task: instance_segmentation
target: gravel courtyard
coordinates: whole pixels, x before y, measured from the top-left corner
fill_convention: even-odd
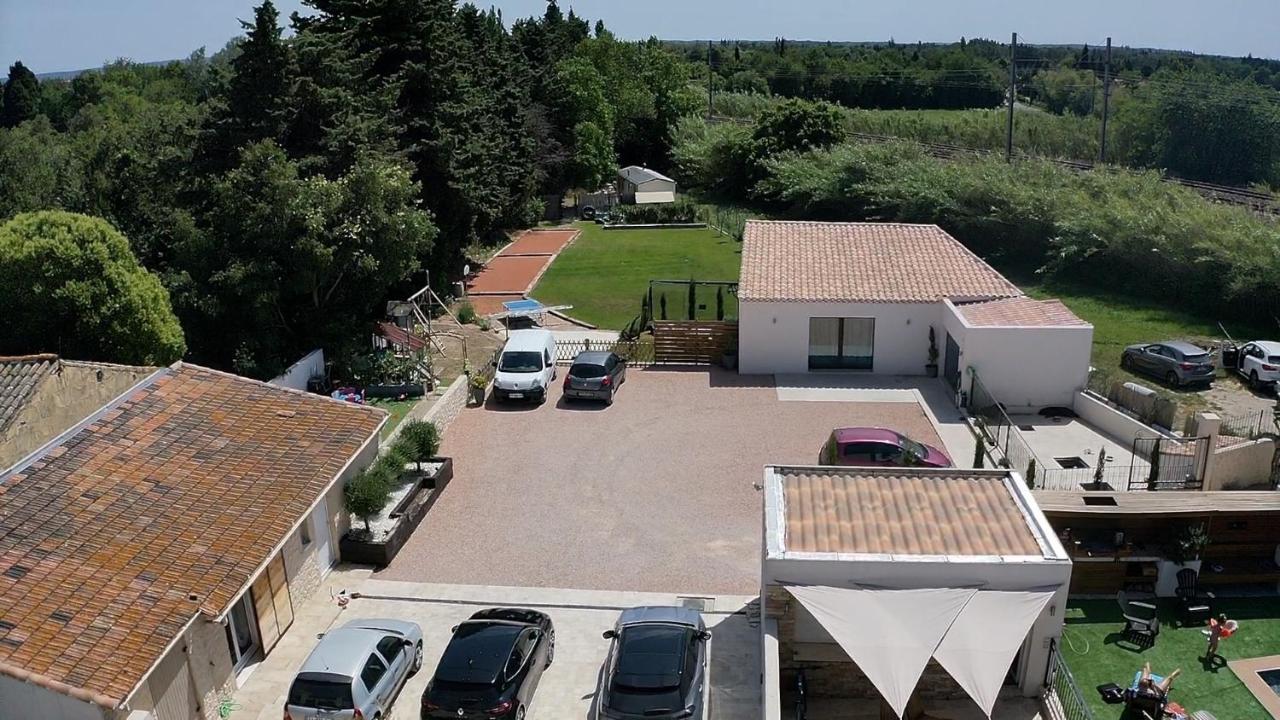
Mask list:
[[[931,422],[916,403],[873,403],[780,401],[769,378],[747,378],[713,369],[631,369],[613,407],[563,402],[558,381],[544,406],[493,406],[468,409],[451,425],[441,452],[455,459],[455,477],[393,563],[375,578],[421,582],[665,592],[693,594],[750,594],[758,591],[761,535],[761,495],[755,488],[767,463],[812,464],[829,431],[837,426],[878,425],[893,427],[924,442],[941,445]]]

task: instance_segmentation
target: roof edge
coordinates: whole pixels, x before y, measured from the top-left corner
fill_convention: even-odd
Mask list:
[[[123,703],[122,699],[113,698],[102,693],[97,693],[70,685],[66,683],[41,674],[31,672],[5,661],[0,661],[0,673],[26,683],[30,683],[51,691],[110,710],[117,710]]]
[[[337,404],[347,408],[389,416],[387,411],[372,406],[352,403],[327,396],[283,386],[274,385],[269,382],[182,361],[177,361],[168,367],[175,371],[184,368],[189,368],[261,386],[272,391],[284,392]]]

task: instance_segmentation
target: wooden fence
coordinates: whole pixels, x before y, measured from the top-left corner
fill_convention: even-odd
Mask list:
[[[738,336],[737,322],[727,321],[660,321],[653,322],[654,358],[656,363],[702,365],[718,363],[727,350],[737,350]]]

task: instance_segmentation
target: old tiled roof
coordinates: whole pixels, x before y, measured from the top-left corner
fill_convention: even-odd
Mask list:
[[[118,706],[161,656],[166,647],[198,613],[214,616],[223,613],[362,446],[376,434],[387,415],[379,411],[180,363],[87,418],[81,426],[27,463],[0,477],[0,670],[108,707]]]
[[[984,556],[1038,556],[1043,554],[1028,518],[1007,483],[1011,482],[1003,471],[966,471],[962,473],[913,469],[828,468],[776,468],[782,477],[785,512],[785,550],[796,552]]]
[[[750,220],[746,223],[742,252],[739,298],[745,301],[828,301],[851,302],[935,302],[945,298],[956,300],[981,300],[1022,295],[1017,287],[937,226],[889,223],[834,223]]]
[[[1027,297],[1018,297],[984,302],[957,305],[957,310],[967,323],[973,326],[1043,327],[1080,326],[1089,326],[1058,300],[1037,300]]]
[[[9,357],[0,357],[0,432],[7,430],[44,379],[56,368],[58,356],[50,354]]]

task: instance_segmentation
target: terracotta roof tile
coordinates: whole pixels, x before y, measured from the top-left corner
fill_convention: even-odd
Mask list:
[[[364,444],[376,433],[386,413],[180,363],[167,370],[27,466],[0,477],[0,672],[24,677],[101,704],[119,705],[169,643],[196,614],[219,615]]]
[[[886,223],[833,223],[748,220],[744,234],[739,298],[745,301],[934,302],[947,298],[955,300],[978,300],[1022,295],[1018,288],[936,225],[921,225]]]
[[[1004,471],[967,471],[963,474],[929,470],[853,468],[775,468],[782,477],[785,507],[785,550],[801,552],[924,555],[1007,556],[1039,556],[1043,554],[1027,516],[1008,485],[1010,481]]]
[[[1078,317],[1059,300],[1037,300],[1027,297],[1019,297],[974,303],[956,305],[957,310],[967,323],[974,326],[1035,327],[1089,326],[1089,324]]]
[[[14,357],[0,357],[0,433],[8,428],[21,411],[40,384],[56,367],[58,360],[57,355],[45,354]]]

